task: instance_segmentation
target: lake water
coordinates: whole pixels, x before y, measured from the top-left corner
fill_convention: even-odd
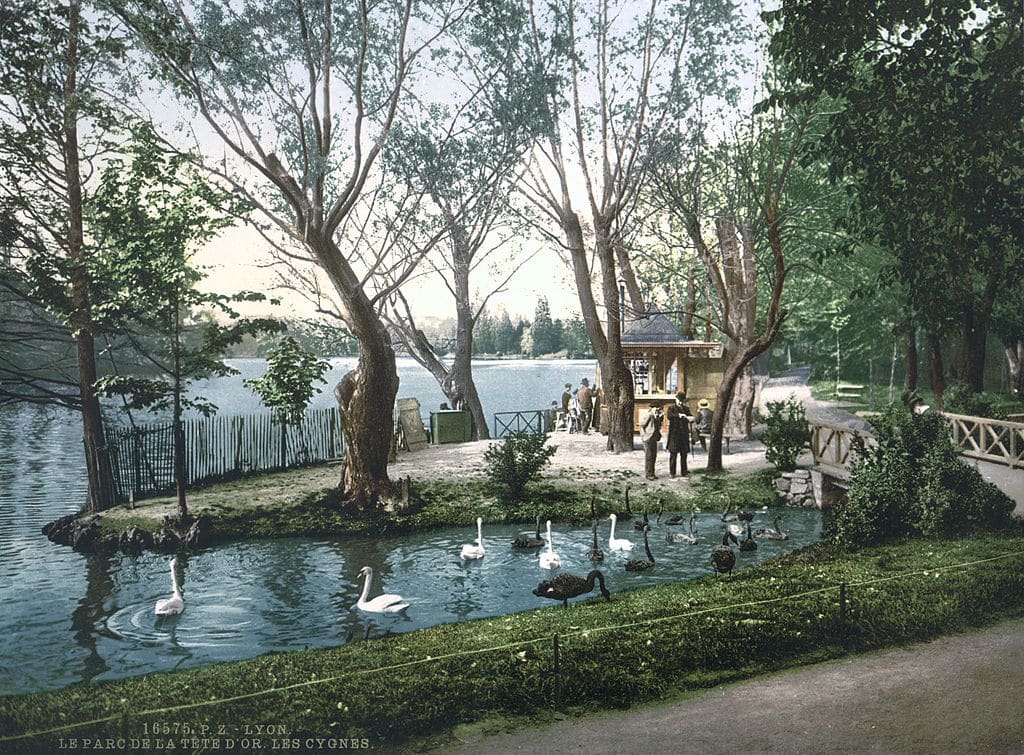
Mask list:
[[[46,522],[79,509],[85,496],[80,421],[76,415],[59,410],[23,406],[0,408],[0,606],[0,693],[21,693],[259,655],[266,652],[334,645],[387,631],[406,631],[436,624],[501,614],[553,604],[530,593],[548,573],[537,566],[537,553],[512,550],[508,543],[523,527],[484,525],[486,558],[463,564],[458,555],[461,544],[475,540],[475,529],[444,530],[385,540],[303,538],[230,544],[180,557],[186,609],[179,617],[157,618],[152,611],[155,601],[171,594],[167,556],[85,555],[51,543],[39,531]],[[559,397],[563,384],[593,375],[593,361],[502,361],[473,365],[486,413],[544,408]],[[721,535],[721,522],[709,514],[697,524],[703,540],[696,546],[664,542],[665,526],[654,529],[650,539],[658,565],[644,573],[624,572],[624,556],[609,556],[603,567],[612,593],[655,583],[707,575],[710,550]],[[240,380],[263,373],[261,360],[232,360],[243,375],[211,381],[195,388],[229,414],[257,410],[256,401]],[[790,541],[763,541],[754,555],[740,554],[738,568],[820,539],[819,512],[790,510],[784,515]],[[358,571],[365,564],[375,568],[371,597],[385,590],[402,594],[411,607],[398,617],[367,616],[352,609],[361,587]],[[554,546],[563,558],[563,571],[587,574],[591,529],[555,527]],[[445,399],[431,377],[408,359],[400,359],[401,397],[417,396],[426,415]],[[334,360],[327,388],[314,403],[327,407],[333,399],[330,389],[354,361]],[[634,557],[642,554],[642,537],[627,524],[615,534],[635,540]],[[599,532],[607,541],[607,520]]]

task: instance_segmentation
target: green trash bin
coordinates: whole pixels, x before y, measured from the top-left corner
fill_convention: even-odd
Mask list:
[[[471,440],[472,433],[471,426],[471,412],[460,410],[443,410],[430,413],[431,440],[434,445],[449,443],[467,442]]]

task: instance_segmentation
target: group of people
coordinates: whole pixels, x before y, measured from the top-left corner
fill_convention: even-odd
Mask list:
[[[599,399],[596,388],[590,388],[589,378],[583,377],[580,382],[580,386],[574,390],[571,383],[566,383],[561,398],[561,410],[558,421],[560,427],[566,429],[571,433],[580,432],[584,434],[588,434],[595,419],[595,408]]]
[[[640,434],[645,453],[645,475],[648,480],[656,479],[655,469],[658,445],[662,437],[661,433],[664,417],[668,416],[668,426],[665,446],[669,453],[669,472],[671,477],[682,476],[688,476],[687,457],[692,443],[699,442],[706,451],[706,443],[703,436],[710,432],[712,415],[708,399],[701,399],[698,404],[698,413],[694,415],[686,403],[686,393],[681,391],[676,394],[675,399],[663,413],[661,402],[652,402],[641,425]]]

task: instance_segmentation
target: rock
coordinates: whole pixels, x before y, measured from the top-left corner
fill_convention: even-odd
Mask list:
[[[119,541],[119,545],[120,549],[129,554],[138,554],[143,550],[152,546],[153,542],[152,536],[146,531],[134,525],[132,525],[120,534]]]
[[[208,544],[210,531],[210,522],[207,516],[199,516],[193,523],[186,534],[182,539],[183,544],[191,548],[200,548]]]
[[[167,526],[164,526],[154,532],[152,538],[153,546],[158,549],[165,550],[172,550],[177,548],[181,542],[181,538],[175,530]]]
[[[774,480],[774,485],[776,489],[779,494],[786,494],[790,489],[791,481],[787,478],[784,477]]]

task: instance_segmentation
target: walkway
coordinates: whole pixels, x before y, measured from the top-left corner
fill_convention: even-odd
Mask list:
[[[1024,618],[961,635],[946,636],[930,642],[827,662],[711,689],[682,700],[564,721],[511,734],[482,735],[485,725],[457,728],[452,742],[425,751],[483,755],[520,752],[599,753],[719,753],[732,752],[815,753],[883,752],[914,753],[1019,753],[1024,751]]]
[[[809,421],[843,426],[858,430],[870,430],[870,425],[860,417],[841,409],[833,403],[819,400],[812,396],[808,383],[810,367],[798,367],[769,380],[761,390],[760,404],[763,408],[768,401],[784,401],[792,394],[803,404]],[[970,459],[965,457],[963,461],[976,467],[985,480],[993,483],[1016,502],[1015,515],[1024,518],[1024,470],[1010,468],[1004,465]],[[800,461],[809,465],[812,461],[808,455]]]

